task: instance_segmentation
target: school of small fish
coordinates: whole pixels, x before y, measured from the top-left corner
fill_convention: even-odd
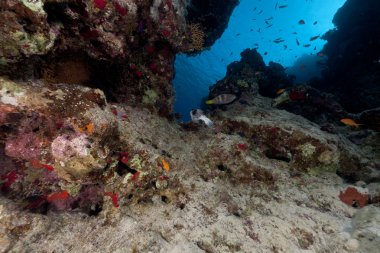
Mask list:
[[[313,51],[317,51],[317,46],[310,43],[316,41],[321,38],[321,35],[316,35],[309,38],[308,43],[305,43],[305,41],[300,41],[300,38],[295,38],[295,43],[297,46],[301,46],[305,48],[313,47]],[[251,32],[257,31],[255,32],[261,33],[263,29],[268,29],[274,26],[273,22],[275,18],[274,15],[264,19],[265,27],[258,27],[258,29],[251,28],[250,31]],[[284,43],[282,48],[285,50],[293,51],[293,49],[290,42],[280,37],[281,38],[272,39],[271,41],[276,44],[280,44]],[[295,20],[295,24],[299,25],[299,27],[307,27],[309,24],[313,26],[317,26],[318,22],[317,20],[298,19],[300,20],[296,21]],[[275,11],[282,11],[292,7],[291,5],[284,3],[286,1],[277,1],[274,7]],[[259,10],[261,9],[257,6],[251,11],[255,12],[255,16],[261,15],[261,14],[265,13],[264,9]],[[322,52],[317,52],[317,57],[323,57],[326,55]],[[259,43],[255,43],[254,45],[257,50],[259,47]],[[211,104],[217,104],[213,101],[207,101]],[[236,36],[240,36],[242,33],[236,33]],[[292,32],[293,35],[297,35],[297,32]],[[264,52],[263,55],[268,55],[268,52]],[[251,19],[255,21],[259,19],[255,18]],[[301,68],[300,71],[304,70],[306,68]],[[282,32],[282,28],[277,31]],[[230,56],[234,55],[231,51]],[[294,58],[298,58],[297,54]],[[220,60],[224,62],[224,59]],[[281,61],[280,59],[277,61]]]

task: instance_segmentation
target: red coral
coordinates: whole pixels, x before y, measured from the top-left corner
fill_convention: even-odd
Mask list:
[[[155,46],[154,45],[150,45],[146,47],[146,52],[149,54],[153,54],[155,51]]]
[[[133,174],[131,179],[133,180],[131,181],[136,181],[138,178],[140,174],[140,173],[138,170],[137,172]]]
[[[3,182],[4,179],[4,182],[2,184],[0,189],[3,191],[4,191],[8,190],[13,183],[17,180],[19,176],[16,171],[12,171],[4,175],[3,175],[0,177]]]
[[[47,198],[47,201],[50,202],[56,201],[59,200],[66,200],[69,196],[68,192],[66,191],[61,191],[63,192],[58,192],[50,194]]]
[[[105,195],[111,197],[114,207],[119,207],[118,202],[118,197],[116,193],[109,192],[105,192]]]
[[[162,31],[162,35],[165,37],[169,37],[171,33],[170,32],[170,31],[165,29]]]
[[[135,73],[137,77],[142,77],[143,74],[142,71],[136,71],[136,73]]]
[[[162,181],[168,180],[170,178],[168,176],[164,175],[160,176],[157,178]]]
[[[36,159],[32,159],[30,162],[32,166],[33,167],[38,169],[39,168],[43,168],[49,171],[54,171],[54,167],[50,165],[46,164],[42,164],[41,162]]]
[[[244,143],[238,143],[237,146],[238,149],[244,151],[248,149],[248,145]]]
[[[118,114],[117,110],[114,108],[112,108],[111,111],[116,117]]]
[[[116,1],[114,4],[116,11],[122,16],[124,16],[128,14],[128,9],[124,7],[121,5]]]
[[[91,29],[87,27],[86,27],[80,31],[80,35],[86,40],[93,40],[99,37],[100,35],[98,31],[94,29]]]
[[[72,199],[67,191],[60,191],[62,192],[57,192],[53,193],[48,196],[47,196],[46,200],[50,203],[52,208],[58,211],[66,210],[71,208],[73,201],[73,199]]]
[[[100,9],[104,9],[106,5],[106,0],[93,0],[93,2],[95,6],[96,7]]]
[[[153,63],[150,63],[149,67],[150,69],[153,73],[157,73],[158,72],[158,68],[156,63],[155,62],[151,62]]]
[[[294,91],[289,94],[289,98],[294,101],[295,100],[305,100],[306,98],[306,92],[302,91]]]
[[[121,152],[119,155],[120,159],[119,157],[119,161],[123,163],[123,164],[127,164],[127,163],[129,160],[129,156],[128,152]]]
[[[356,188],[352,187],[348,187],[344,192],[341,191],[339,195],[340,200],[346,204],[354,207],[358,207],[357,206],[361,208],[365,206],[368,202],[369,198],[369,195],[367,194],[360,193]]]

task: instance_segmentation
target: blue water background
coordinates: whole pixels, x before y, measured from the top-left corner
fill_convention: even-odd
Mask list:
[[[208,95],[209,87],[225,76],[227,65],[234,61],[240,60],[240,52],[247,48],[258,48],[258,52],[263,56],[265,62],[273,61],[281,64],[286,67],[292,66],[297,59],[306,54],[317,54],[323,47],[326,41],[319,39],[310,42],[311,37],[321,35],[333,28],[332,19],[337,10],[344,4],[345,0],[258,0],[241,0],[231,16],[228,27],[223,34],[210,49],[203,51],[200,55],[190,57],[183,54],[177,55],[175,63],[176,76],[173,83],[176,91],[174,110],[182,115],[182,121],[190,120],[189,111],[193,108],[199,108],[202,98]],[[280,37],[286,41],[277,44],[272,41]],[[287,4],[287,8],[275,8],[277,1],[279,6]],[[305,21],[305,25],[297,24],[301,19]],[[302,46],[306,44],[311,44],[310,48]],[[301,43],[300,47],[296,43],[296,39]],[[270,28],[265,21],[272,25]]]

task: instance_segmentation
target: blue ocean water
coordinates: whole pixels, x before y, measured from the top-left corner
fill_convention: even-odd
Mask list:
[[[305,55],[316,54],[323,48],[325,41],[320,39],[309,41],[313,36],[321,36],[329,30],[334,28],[332,21],[334,15],[346,0],[241,0],[231,16],[228,27],[223,34],[212,47],[195,56],[177,55],[175,63],[175,69],[176,73],[174,81],[175,93],[175,99],[174,111],[180,113],[184,122],[190,120],[189,111],[193,108],[200,108],[201,100],[208,95],[209,87],[225,76],[227,65],[234,61],[240,60],[240,52],[247,48],[256,48],[263,57],[266,63],[272,61],[280,63],[285,67],[290,67],[300,58]],[[285,40],[280,43],[274,43],[276,39]],[[300,19],[304,21],[303,25],[299,24]],[[282,9],[278,6],[287,6]],[[310,44],[309,48],[304,46]]]

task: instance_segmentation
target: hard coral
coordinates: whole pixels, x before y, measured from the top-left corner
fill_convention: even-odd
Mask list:
[[[191,39],[191,42],[189,46],[189,51],[198,51],[202,50],[204,43],[204,39],[205,35],[202,29],[200,24],[196,23],[198,24],[190,24],[188,30],[189,28],[189,35]]]

